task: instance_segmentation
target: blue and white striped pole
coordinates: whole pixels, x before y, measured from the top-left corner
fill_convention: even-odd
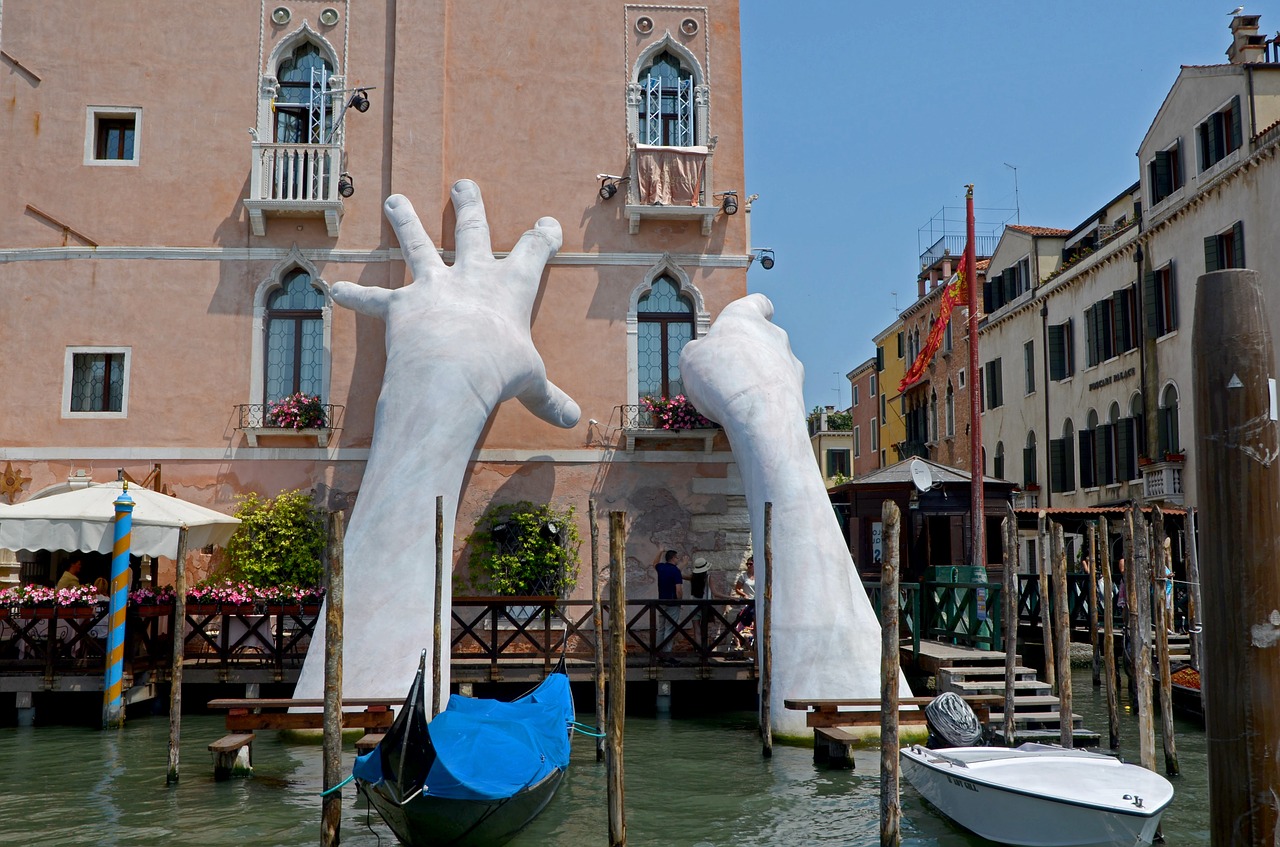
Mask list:
[[[124,481],[121,496],[114,501],[115,521],[110,593],[109,619],[104,686],[103,728],[121,728],[124,722],[124,710],[122,685],[126,611],[130,570],[131,525],[134,502],[127,492],[128,481]]]

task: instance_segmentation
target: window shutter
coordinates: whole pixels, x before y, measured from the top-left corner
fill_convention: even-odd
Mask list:
[[[1235,267],[1239,268],[1243,268],[1247,267],[1245,256],[1243,225],[1243,221],[1237,221],[1233,226],[1233,236],[1235,251]]]
[[[1017,272],[1016,267],[1011,267],[1002,272],[1002,278],[1004,282],[1004,302],[1007,303],[1015,299],[1017,295]]]
[[[1002,359],[996,359],[993,363],[993,367],[994,384],[996,401],[995,406],[999,406],[1003,405]]]
[[[1155,338],[1160,335],[1159,316],[1159,311],[1157,299],[1156,276],[1155,271],[1148,271],[1143,276],[1142,298],[1146,332],[1147,338]]]
[[[1112,349],[1113,355],[1117,355],[1121,352],[1128,349],[1127,337],[1127,322],[1126,318],[1127,306],[1124,295],[1126,291],[1122,290],[1113,293],[1111,298],[1112,320]]]
[[[1048,340],[1050,368],[1050,379],[1056,381],[1064,379],[1066,375],[1065,366],[1065,345],[1063,335],[1065,325],[1050,325],[1048,329]]]
[[[1105,425],[1096,428],[1093,432],[1093,449],[1094,485],[1103,485],[1106,480],[1106,464],[1107,442],[1105,436]]]
[[[1075,490],[1074,472],[1074,445],[1072,441],[1069,437],[1062,438],[1063,450],[1063,491],[1071,491]]]
[[[1035,446],[1023,448],[1023,486],[1026,487],[1036,483],[1035,452]]]
[[[1174,184],[1175,189],[1185,184],[1184,158],[1182,138],[1180,135],[1177,140],[1176,149],[1176,153],[1177,157],[1176,166],[1173,170]]]
[[[1078,433],[1080,460],[1080,474],[1081,486],[1086,488],[1093,487],[1095,478],[1093,459],[1094,454],[1093,447],[1093,430],[1084,429]]]
[[[1069,318],[1062,326],[1063,330],[1064,356],[1065,376],[1070,378],[1074,373],[1074,327],[1073,318]]]
[[[884,350],[883,346],[877,346],[876,351],[876,368],[877,372],[882,372],[884,369]]]
[[[1170,178],[1171,174],[1170,169],[1169,155],[1165,152],[1157,152],[1152,163],[1151,176],[1153,182],[1152,189],[1152,198],[1156,203],[1171,194]]]
[[[1168,267],[1168,286],[1165,295],[1167,302],[1164,310],[1167,317],[1168,326],[1164,327],[1166,333],[1177,329],[1178,323],[1176,272],[1176,261],[1171,260]]]
[[[1129,480],[1135,477],[1134,469],[1136,464],[1132,449],[1133,437],[1133,418],[1125,418],[1118,421],[1116,436],[1118,440],[1118,477],[1122,480]]]
[[[1242,118],[1240,97],[1237,95],[1233,97],[1230,118],[1230,141],[1228,146],[1224,153],[1230,152],[1242,146],[1243,139],[1242,132]]]
[[[1207,273],[1219,270],[1219,258],[1217,236],[1209,236],[1204,238],[1205,269]]]
[[[1053,439],[1049,441],[1050,492],[1059,493],[1066,490],[1062,484],[1064,480],[1064,439]]]
[[[984,313],[989,314],[994,311],[993,300],[993,281],[989,279],[983,282],[983,305]]]

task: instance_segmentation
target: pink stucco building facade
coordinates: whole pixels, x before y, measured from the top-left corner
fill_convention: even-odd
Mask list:
[[[408,282],[399,246],[380,209],[391,192],[408,195],[448,262],[454,245],[449,185],[465,176],[481,185],[498,256],[543,214],[559,219],[566,240],[548,270],[531,329],[551,378],[582,405],[581,423],[569,430],[554,429],[512,402],[498,409],[478,446],[460,501],[455,559],[475,518],[493,502],[528,500],[575,506],[585,539],[587,503],[629,513],[633,591],[651,597],[649,561],[660,547],[708,557],[725,581],[747,554],[746,505],[727,441],[718,430],[662,437],[635,408],[645,394],[678,394],[678,348],[704,332],[725,304],[746,293],[750,202],[744,169],[739,11],[736,0],[689,6],[628,4],[610,0],[515,5],[499,0],[439,0],[410,4],[362,4],[341,0],[239,0],[195,11],[156,0],[118,5],[50,0],[8,0],[0,33],[0,153],[7,174],[0,198],[0,290],[5,412],[0,418],[0,468],[21,481],[0,494],[3,503],[65,488],[76,477],[143,479],[160,464],[166,490],[229,513],[238,494],[324,487],[358,495],[384,364],[383,327],[331,303],[328,287],[338,279],[394,288]],[[318,394],[330,408],[325,426],[298,434],[262,428],[263,405],[295,390]]]

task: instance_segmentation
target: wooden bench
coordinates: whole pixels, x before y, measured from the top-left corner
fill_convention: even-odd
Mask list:
[[[246,776],[252,773],[251,754],[251,745],[255,738],[255,733],[245,733],[241,734],[230,734],[208,745],[208,749],[213,753],[215,758],[214,775],[216,781],[228,780],[234,775]]]
[[[227,709],[225,724],[228,732],[241,732],[259,730],[321,729],[324,725],[323,700],[316,699],[260,698],[226,698],[209,701],[209,709]],[[394,707],[403,700],[380,698],[365,698],[343,700],[342,728],[385,729],[390,727],[394,720]],[[287,711],[296,708],[309,710],[298,712]],[[361,711],[348,711],[354,707]]]
[[[814,729],[814,760],[815,764],[833,768],[854,768],[852,747],[857,738],[843,730],[833,727],[819,727]]]

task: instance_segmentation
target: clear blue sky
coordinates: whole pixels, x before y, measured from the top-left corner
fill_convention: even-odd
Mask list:
[[[746,150],[746,194],[759,193],[752,215],[752,245],[776,250],[776,267],[750,266],[748,288],[772,298],[776,322],[789,333],[793,350],[806,367],[806,407],[851,402],[844,374],[874,353],[871,337],[890,323],[901,309],[915,299],[919,252],[918,230],[942,209],[963,216],[964,184],[974,182],[977,208],[1014,209],[1016,176],[1022,224],[1073,228],[1139,178],[1136,149],[1183,64],[1224,64],[1234,0],[1077,0],[1065,3],[959,2],[871,3],[860,0],[741,0]],[[1260,15],[1263,34],[1280,29],[1280,3],[1246,5],[1246,12]]]

